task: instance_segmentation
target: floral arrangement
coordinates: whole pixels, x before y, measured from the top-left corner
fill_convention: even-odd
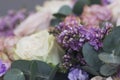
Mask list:
[[[36,11],[32,12],[28,12],[25,8],[18,11],[10,10],[6,16],[0,17],[0,80],[120,80],[120,38],[120,12],[119,14],[120,0],[68,0],[58,1],[53,0],[51,1],[46,1],[43,6],[37,6]]]

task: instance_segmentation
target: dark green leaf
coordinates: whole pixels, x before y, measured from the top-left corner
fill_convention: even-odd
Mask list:
[[[65,15],[60,13],[56,13],[52,15],[58,19],[65,18],[67,16]]]
[[[82,50],[84,58],[87,63],[90,67],[93,67],[97,72],[102,64],[101,60],[98,58],[98,54],[100,54],[94,50],[92,46],[89,45],[89,43],[85,43],[85,45],[84,45]]]
[[[50,75],[50,71],[51,72],[53,68],[46,63],[41,61],[36,61],[36,62],[38,66],[38,76],[39,74],[42,75],[47,75],[45,76]]]
[[[25,80],[25,79],[24,75],[22,71],[18,69],[12,69],[8,71],[4,77],[4,80]]]
[[[62,20],[58,18],[59,19],[52,19],[51,22],[51,26],[55,27],[56,26],[62,21]]]
[[[65,5],[60,8],[58,13],[65,15],[70,15],[72,13],[72,9],[67,5]]]
[[[108,64],[103,65],[100,69],[100,73],[104,76],[110,76],[114,74],[116,71],[117,73],[117,66],[112,65]]]
[[[93,4],[101,4],[101,0],[90,0],[90,4],[92,5]]]
[[[89,6],[90,2],[89,0],[78,0],[75,4],[73,8],[73,13],[77,14],[75,15],[80,15],[83,11],[84,6],[87,4],[88,4]]]
[[[57,71],[58,71],[59,65],[59,64],[54,68],[53,69],[50,74],[49,79],[49,80],[53,80],[55,76]]]
[[[99,59],[106,63],[109,63],[120,64],[120,57],[119,56],[115,56],[114,53],[110,54],[106,53],[100,53],[99,55]]]
[[[53,68],[48,65],[47,63],[40,61],[34,60],[30,61],[22,60],[18,60],[14,62],[13,62],[12,66],[12,70],[14,68],[19,69],[24,72],[25,75],[27,79],[33,80],[37,80],[35,79],[40,80],[48,80],[51,75],[51,73],[53,69]]]
[[[110,34],[106,36],[103,42],[103,47],[104,51],[111,53],[117,46],[120,42],[120,27],[114,27],[116,28],[112,29],[111,33],[108,33]]]
[[[21,70],[23,72],[25,73],[23,74],[28,74],[26,75],[30,74],[30,66],[31,62],[30,61],[22,60],[17,60],[13,62],[11,66],[11,68],[15,68]]]
[[[38,72],[38,67],[36,61],[32,61],[30,68],[30,72],[31,72],[30,76],[30,80],[36,80],[37,70]]]
[[[89,73],[93,75],[99,76],[100,75],[99,72],[95,71],[95,69],[91,67],[87,66],[83,66],[82,69]]]

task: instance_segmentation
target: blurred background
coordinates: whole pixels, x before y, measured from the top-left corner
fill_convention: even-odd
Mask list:
[[[8,10],[13,9],[13,10],[17,10],[24,7],[25,8],[27,8],[27,10],[32,10],[33,11],[34,10],[36,5],[41,5],[47,0],[0,0],[0,16],[5,15],[6,14]]]

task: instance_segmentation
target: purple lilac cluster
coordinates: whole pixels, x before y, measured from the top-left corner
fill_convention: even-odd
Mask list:
[[[108,33],[112,26],[112,24],[108,22],[105,22],[102,26],[102,28],[98,27],[88,27],[80,24],[79,20],[75,20],[75,18],[76,17],[70,17],[66,22],[66,18],[65,21],[60,23],[56,28],[57,35],[56,35],[58,43],[60,43],[60,44],[66,51],[66,53],[63,58],[63,66],[67,69],[68,69],[75,66],[79,64],[81,65],[85,65],[86,64],[84,58],[83,58],[81,50],[83,46],[86,42],[89,42],[90,45],[94,47],[95,50],[99,50],[103,46],[102,41],[105,36]],[[74,19],[70,19],[73,18],[74,18]]]
[[[84,71],[80,69],[75,68],[71,69],[71,70],[68,75],[69,80],[89,80],[89,76],[88,76],[87,72]]]
[[[8,69],[5,63],[3,63],[0,59],[0,77],[4,75]]]
[[[13,31],[16,26],[17,25],[22,21],[28,16],[28,12],[27,14],[26,10],[21,10],[17,12],[13,10],[8,11],[8,14],[5,16],[0,18],[0,36],[4,37],[5,36],[9,36],[14,35],[13,32]]]
[[[105,27],[101,28],[88,28],[82,25],[78,26],[65,26],[67,25],[63,22],[59,24],[57,28],[58,31],[60,32],[57,37],[57,41],[64,47],[68,50],[76,51],[80,51],[85,42],[88,42],[97,50],[102,47],[102,40],[111,27],[113,25],[109,23],[107,23],[106,22]],[[62,28],[65,27],[64,29]]]

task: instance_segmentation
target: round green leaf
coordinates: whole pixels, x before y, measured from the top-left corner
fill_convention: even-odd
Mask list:
[[[4,80],[25,80],[25,79],[24,75],[22,71],[18,69],[12,69],[8,71],[4,77]]]
[[[11,68],[15,68],[21,70],[23,72],[25,72],[23,73],[29,75],[30,73],[30,66],[31,62],[26,60],[17,60],[13,62],[11,66]]]
[[[108,52],[112,52],[117,46],[120,42],[120,26],[118,27],[114,27],[116,28],[112,29],[111,33],[108,34],[105,38],[103,42],[103,47],[104,51]]]
[[[84,45],[82,50],[84,58],[87,63],[90,67],[93,67],[97,72],[102,64],[101,60],[98,58],[98,55],[99,53],[93,49],[93,47],[88,44],[90,43],[85,43],[85,45]]]
[[[73,8],[73,12],[77,15],[78,15],[82,14],[84,6],[87,4],[90,4],[90,1],[88,0],[78,0],[75,4]]]
[[[93,75],[99,76],[100,75],[99,72],[95,71],[95,69],[91,67],[87,66],[83,66],[82,69],[89,73]]]
[[[117,66],[115,66],[108,64],[103,65],[100,69],[100,73],[105,76],[110,76],[114,74],[116,71],[117,73]]]
[[[65,5],[60,8],[58,13],[61,14],[66,15],[70,15],[72,13],[72,9],[67,5]]]
[[[120,57],[118,56],[113,55],[115,54],[102,53],[99,54],[99,59],[106,63],[109,63],[120,64]]]

